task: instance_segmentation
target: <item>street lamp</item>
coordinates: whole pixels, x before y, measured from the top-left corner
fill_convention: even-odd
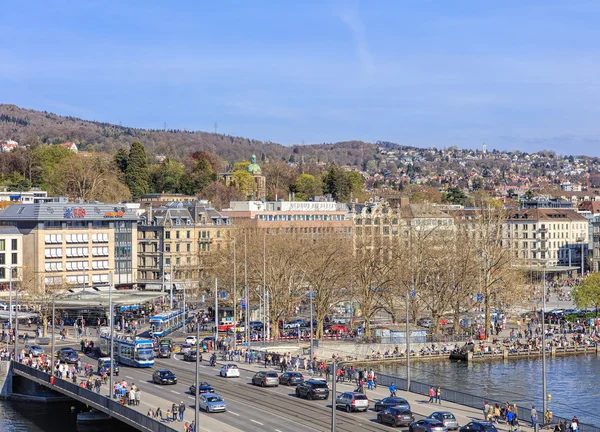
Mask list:
[[[543,410],[543,414],[545,417],[546,409],[546,390],[547,392],[546,383],[546,349],[545,326],[545,318],[546,296],[546,265],[545,263],[542,271],[543,277],[542,286],[543,290],[542,295],[542,312],[541,316],[542,320],[542,374]]]

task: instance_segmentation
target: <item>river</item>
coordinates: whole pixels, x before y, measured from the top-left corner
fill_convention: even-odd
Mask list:
[[[533,402],[541,416],[542,408],[542,358],[499,361],[488,361],[474,362],[470,364],[447,361],[419,361],[411,363],[411,379],[425,384],[450,388],[455,390],[503,401],[517,402],[520,406],[530,406]],[[600,357],[593,355],[576,355],[547,358],[547,392],[553,397],[548,405],[555,415],[570,418],[575,414],[584,423],[600,426],[600,403],[598,397],[600,389]],[[406,378],[406,365],[397,363],[377,366],[376,371],[390,375]],[[521,417],[528,418],[528,414],[519,413]]]
[[[0,401],[0,431],[5,432],[91,432],[92,429],[99,429],[86,427],[78,429],[76,422],[76,415],[71,413],[70,408],[73,404],[69,403],[45,404],[36,404],[24,402]],[[135,429],[113,420],[109,428],[113,432],[134,432]]]

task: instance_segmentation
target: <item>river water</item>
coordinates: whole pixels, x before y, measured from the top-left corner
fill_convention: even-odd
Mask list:
[[[426,384],[444,387],[497,400],[515,402],[521,406],[529,407],[533,402],[541,416],[542,408],[542,358],[499,361],[473,362],[469,364],[446,361],[419,361],[411,363],[411,379]],[[547,378],[547,392],[553,397],[548,405],[555,415],[570,418],[575,415],[584,423],[600,426],[600,357],[593,355],[575,355],[547,358],[546,374]],[[406,367],[404,363],[380,365],[373,369],[385,374],[406,378]],[[520,413],[520,417],[528,418],[528,414]]]
[[[98,426],[79,428],[76,423],[76,415],[71,413],[70,409],[73,404],[69,403],[39,404],[24,402],[0,401],[0,431],[5,432],[92,432],[92,430],[99,430]],[[135,429],[113,420],[110,424],[110,432],[134,432]],[[106,431],[106,425],[100,429]]]

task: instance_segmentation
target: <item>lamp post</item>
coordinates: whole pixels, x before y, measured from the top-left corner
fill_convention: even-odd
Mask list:
[[[170,310],[173,310],[173,282],[174,284],[173,275],[173,266],[171,262],[170,264],[170,278],[169,282],[170,286],[170,306],[169,304]]]
[[[198,319],[196,319],[196,360],[195,383],[195,404],[194,409],[195,407],[194,417],[195,427],[194,432],[198,431],[199,427],[199,405],[198,401],[199,397],[199,365],[200,351],[199,353],[200,345],[200,339],[199,341],[200,333],[200,323]],[[216,347],[216,340],[215,345]]]
[[[109,309],[110,331],[110,350],[109,357],[110,355],[109,370],[109,392],[111,400],[113,396],[113,376],[114,364],[113,366],[114,358],[114,335],[113,331],[114,323],[114,316],[112,299],[113,283],[113,273],[112,270],[109,274]]]
[[[542,289],[543,287],[542,298],[542,312],[541,316],[542,326],[542,378],[543,406],[543,410],[542,415],[544,416],[546,412],[546,396],[547,392],[546,383],[546,348],[545,325],[545,318],[546,296],[546,274],[545,276],[546,265],[544,264],[543,270],[542,275],[543,273]]]
[[[410,335],[409,312],[409,294],[407,289],[406,296],[406,367],[407,385],[406,392],[410,391],[410,384],[411,380],[410,371]],[[413,287],[414,290],[414,284]]]
[[[214,346],[215,350],[216,350],[218,338],[218,278],[215,277],[214,287],[215,295],[215,342]]]
[[[337,359],[334,359],[332,367],[332,403],[331,426],[331,432],[335,432],[336,430],[336,388],[337,366]]]
[[[310,360],[311,364],[314,357],[314,340],[313,333],[314,329],[313,320],[313,288],[311,284],[309,293],[310,297]],[[313,367],[314,369],[314,364]]]
[[[51,375],[54,375],[54,367],[55,345],[55,293],[53,293],[52,296],[52,326],[51,347]]]
[[[233,265],[234,269],[233,274],[233,314],[234,318],[233,335],[233,349],[235,352],[237,345],[237,278],[236,255],[236,240],[234,236],[233,243]]]

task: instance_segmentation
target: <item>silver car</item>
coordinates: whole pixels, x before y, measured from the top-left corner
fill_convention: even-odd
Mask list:
[[[369,407],[369,401],[366,395],[362,393],[358,392],[345,392],[336,398],[336,408],[344,408],[347,412],[358,411],[367,411]]]
[[[36,344],[29,344],[25,345],[25,352],[29,354],[31,352],[32,356],[37,357],[41,355],[45,352],[43,348]]]
[[[207,412],[207,413],[214,412],[224,412],[227,408],[224,400],[218,395],[214,393],[205,393],[199,395],[198,400],[199,408]]]
[[[262,371],[255,374],[252,379],[252,385],[259,385],[263,387],[270,386],[275,386],[275,387],[279,385],[279,377],[277,373],[273,372]]]
[[[439,421],[443,423],[448,430],[459,430],[459,425],[455,416],[451,412],[443,411],[438,411],[432,413],[428,418],[434,419]]]

